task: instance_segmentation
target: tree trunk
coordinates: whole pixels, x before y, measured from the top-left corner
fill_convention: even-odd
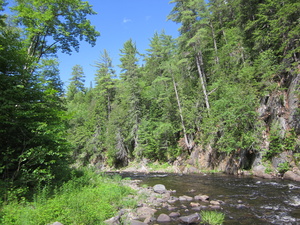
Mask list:
[[[209,99],[208,101],[208,96],[206,88],[206,82],[205,75],[201,67],[203,61],[202,60],[202,53],[203,52],[199,51],[196,56],[196,60],[197,66],[199,77],[201,84],[205,100],[206,106],[206,108],[208,109],[208,113],[210,109]]]
[[[219,64],[219,60],[218,53],[217,43],[216,39],[213,25],[211,21],[210,21],[209,25],[211,29],[214,46],[215,54],[215,60],[216,64]]]
[[[184,136],[185,143],[189,151],[190,150],[193,148],[193,141],[188,139],[188,137],[184,121],[182,109],[180,101],[179,96],[177,89],[177,87],[174,76],[171,70],[172,79],[175,93],[177,102],[178,104],[179,112],[181,120],[182,127]]]

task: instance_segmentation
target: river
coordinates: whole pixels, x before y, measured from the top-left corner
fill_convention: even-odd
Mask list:
[[[171,195],[177,197],[184,195],[193,196],[200,194],[204,194],[210,196],[210,200],[220,200],[224,202],[220,211],[226,215],[224,225],[230,225],[241,224],[245,225],[264,224],[300,224],[300,183],[279,179],[269,180],[250,177],[238,177],[230,175],[219,174],[195,175],[159,174],[122,174],[123,177],[130,177],[133,179],[141,180],[141,185],[153,186],[156,184],[163,184],[168,189],[177,191]],[[182,208],[183,202],[178,202],[176,206],[179,208],[175,211],[180,211],[180,215],[188,215],[194,213],[187,202],[188,209]],[[156,217],[161,213],[169,214],[168,209],[162,208],[156,212]],[[178,223],[171,222],[169,223],[164,223],[164,225],[174,225]]]

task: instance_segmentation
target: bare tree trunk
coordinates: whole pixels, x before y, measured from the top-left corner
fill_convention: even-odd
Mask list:
[[[179,112],[181,120],[182,127],[183,131],[184,137],[185,142],[188,149],[189,150],[191,150],[193,147],[193,141],[190,141],[188,138],[188,137],[184,121],[182,109],[180,101],[179,96],[177,89],[177,87],[174,76],[171,70],[172,79],[175,93],[177,102],[178,104]]]
[[[213,25],[211,21],[210,21],[209,25],[211,29],[213,39],[215,54],[215,60],[216,64],[219,64],[218,50],[217,45],[215,34]]]
[[[205,75],[201,67],[202,64],[203,66],[202,53],[203,52],[199,51],[196,56],[196,60],[197,66],[199,77],[201,83],[204,96],[206,105],[206,108],[208,109],[208,113],[210,109],[209,99],[208,101],[208,96],[206,88],[206,82]]]

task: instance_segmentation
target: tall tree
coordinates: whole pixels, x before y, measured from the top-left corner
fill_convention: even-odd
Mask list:
[[[115,70],[113,69],[112,60],[109,55],[106,49],[104,49],[103,53],[101,53],[99,61],[96,62],[95,66],[97,69],[95,77],[96,83],[97,84],[96,88],[98,97],[101,97],[102,103],[106,108],[106,119],[108,119],[111,111],[111,106],[113,99],[115,90],[114,83],[112,79],[113,78],[115,77]]]
[[[209,111],[210,107],[208,96],[206,79],[205,72],[205,62],[203,58],[203,35],[200,35],[206,30],[204,26],[210,26],[209,22],[203,22],[206,16],[208,16],[206,8],[207,7],[204,0],[190,0],[184,1],[178,0],[174,0],[169,3],[176,3],[168,18],[177,23],[181,23],[180,31],[181,35],[180,39],[182,48],[187,49],[192,53],[195,60],[202,89],[203,94],[205,101],[207,110]]]
[[[26,36],[27,52],[30,57],[36,57],[37,63],[42,56],[55,53],[60,49],[62,52],[71,53],[72,49],[79,50],[79,41],[84,40],[92,45],[95,45],[96,39],[99,34],[91,24],[89,20],[85,17],[96,14],[92,9],[88,2],[84,2],[80,0],[65,0],[67,1],[50,0],[46,2],[37,0],[16,0],[16,5],[11,9],[16,12],[15,19],[20,26],[25,28],[24,32]]]
[[[78,65],[74,65],[72,69],[72,73],[71,76],[73,76],[69,79],[70,81],[70,85],[69,83],[68,89],[67,96],[69,100],[73,100],[75,95],[78,93],[81,93],[85,92],[84,81],[85,83],[85,77],[82,66]]]
[[[140,122],[141,114],[141,105],[140,90],[139,81],[141,76],[138,65],[138,57],[137,59],[138,53],[135,43],[130,39],[124,43],[124,47],[119,51],[121,52],[120,57],[121,65],[119,65],[121,69],[121,79],[124,80],[125,84],[128,88],[129,106],[129,115],[131,119],[130,124],[131,122],[131,130],[130,132],[134,141],[134,147],[138,147],[138,127]]]
[[[139,78],[140,80],[140,70],[138,64],[138,57],[137,59],[138,52],[135,43],[130,39],[124,43],[123,49],[120,50],[120,57],[121,65],[118,66],[121,68],[120,81],[116,85],[116,92],[115,101],[112,105],[112,109],[108,126],[108,138],[106,142],[108,147],[108,152],[111,163],[118,165],[126,165],[134,150],[139,144],[138,132],[141,115],[141,104]]]
[[[145,59],[145,65],[143,69],[141,81],[140,83],[142,88],[141,97],[143,105],[143,113],[139,129],[140,145],[135,151],[135,155],[138,157],[147,157],[153,160],[163,160],[175,158],[179,152],[177,147],[178,135],[180,128],[178,112],[178,108],[175,95],[173,83],[167,65],[172,56],[176,58],[176,44],[174,39],[163,31],[160,33],[155,33],[150,42]]]

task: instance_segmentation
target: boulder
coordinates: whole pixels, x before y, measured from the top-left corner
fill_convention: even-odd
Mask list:
[[[199,214],[197,213],[193,213],[195,214],[192,214],[188,216],[183,216],[178,218],[179,222],[186,224],[189,224],[196,223],[200,222],[201,218]]]
[[[219,205],[221,204],[217,201],[213,200],[209,202],[211,203],[209,204],[214,205]]]
[[[118,216],[114,217],[113,217],[109,219],[104,221],[105,224],[110,225],[116,225],[120,224],[120,220],[119,222],[120,217]],[[58,224],[52,224],[55,225],[60,225],[60,223]]]
[[[160,214],[157,219],[157,222],[170,222],[171,220],[171,219],[168,215],[164,214]]]
[[[149,207],[141,207],[137,209],[137,212],[138,218],[143,219],[145,219],[154,215],[154,213],[158,210],[153,209]]]
[[[169,217],[180,217],[180,213],[178,212],[171,212],[169,215]]]
[[[198,195],[194,197],[195,200],[202,201],[208,201],[209,200],[209,196],[205,195]]]
[[[155,217],[152,216],[147,218],[144,220],[144,223],[148,224],[156,220]]]
[[[167,191],[164,185],[160,184],[158,184],[153,187],[154,192],[161,194],[168,192]]]
[[[221,209],[221,206],[219,205],[210,205],[209,207],[212,209],[219,210],[217,209]]]
[[[131,220],[130,223],[130,225],[146,225],[148,224],[137,220]]]
[[[300,181],[300,176],[295,173],[291,171],[288,171],[284,173],[283,179],[286,179],[296,181]]]
[[[266,167],[262,165],[257,165],[259,166],[255,166],[253,169],[253,173],[255,176],[267,179],[269,179],[273,177],[269,174],[265,173]]]
[[[192,201],[193,199],[194,198],[189,196],[183,195],[185,196],[180,196],[179,199],[181,201]]]
[[[191,207],[199,207],[200,205],[200,203],[196,202],[192,202],[190,203]]]
[[[195,211],[199,211],[203,208],[200,206],[196,206],[198,207],[192,207],[191,210]]]

